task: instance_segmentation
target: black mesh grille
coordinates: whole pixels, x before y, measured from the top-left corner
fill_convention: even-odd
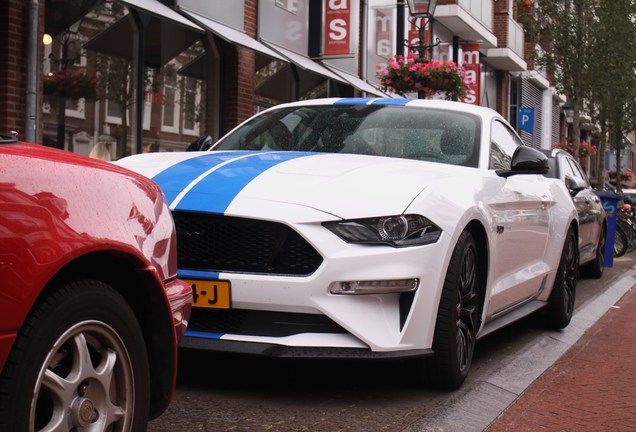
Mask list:
[[[312,273],[322,264],[322,257],[314,248],[297,233],[286,225],[265,221],[216,215],[181,212],[173,212],[177,233],[178,263],[182,269],[304,276]]]
[[[243,335],[282,337],[302,333],[348,333],[343,328],[324,315],[259,311],[233,309],[229,310],[213,310],[201,308],[193,308],[187,330],[214,333],[227,333]]]

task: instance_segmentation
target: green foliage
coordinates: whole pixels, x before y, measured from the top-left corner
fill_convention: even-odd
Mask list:
[[[592,25],[595,19],[594,12],[597,0],[544,0],[538,2],[536,26],[540,43],[544,51],[537,53],[536,61],[552,75],[552,81],[559,92],[568,95],[584,96],[588,92],[589,86],[588,74],[591,56]]]

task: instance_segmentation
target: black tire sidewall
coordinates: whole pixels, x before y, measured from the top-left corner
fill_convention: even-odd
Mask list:
[[[453,251],[444,283],[436,323],[433,344],[434,356],[428,360],[428,380],[437,387],[447,389],[458,389],[464,381],[470,368],[475,346],[468,355],[468,362],[465,368],[461,369],[457,351],[457,323],[458,317],[457,308],[459,279],[464,257],[469,248],[473,249],[476,261],[478,259],[476,244],[471,232],[463,231]],[[473,333],[473,340],[477,336]]]
[[[573,315],[573,310],[568,313],[564,294],[566,289],[566,251],[568,247],[572,247],[575,254],[578,250],[576,239],[574,231],[570,228],[567,234],[556,275],[554,284],[548,300],[547,311],[547,327],[554,329],[562,329],[568,325]],[[577,294],[575,285],[573,295]],[[574,244],[568,246],[568,242]]]
[[[135,316],[130,307],[120,294],[104,283],[93,280],[82,280],[65,284],[40,301],[27,318],[17,337],[1,378],[0,389],[0,431],[27,431],[30,405],[38,375],[51,348],[68,329],[78,323],[85,321],[98,321],[108,325],[116,332],[127,351],[132,367],[135,389],[135,397],[132,430],[145,430],[148,421],[149,389],[148,360],[143,336]]]

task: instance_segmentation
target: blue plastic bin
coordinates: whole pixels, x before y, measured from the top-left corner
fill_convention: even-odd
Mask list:
[[[604,256],[605,256],[605,267],[612,267],[613,265],[615,236],[617,221],[617,215],[619,208],[619,202],[623,202],[623,197],[617,194],[602,192],[598,192],[596,194],[600,198],[606,213],[607,227],[607,233]]]

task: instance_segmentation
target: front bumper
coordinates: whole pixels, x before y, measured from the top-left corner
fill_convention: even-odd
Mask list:
[[[175,278],[164,283],[165,291],[170,305],[177,343],[182,340],[187,328],[190,319],[192,306],[192,289],[190,285],[183,281]]]
[[[190,325],[180,347],[189,348],[287,357],[390,358],[418,357],[432,354],[432,341],[440,294],[451,248],[450,236],[442,235],[437,243],[424,246],[400,248],[345,244],[335,236],[312,235],[306,231],[323,228],[304,226],[303,234],[306,238],[319,239],[314,245],[324,257],[323,263],[313,274],[306,276],[266,275],[179,270],[178,278],[189,279],[225,280],[231,283],[231,310],[223,310],[195,308]],[[416,279],[420,282],[415,292],[350,295],[330,293],[330,286],[341,281],[379,281]]]

